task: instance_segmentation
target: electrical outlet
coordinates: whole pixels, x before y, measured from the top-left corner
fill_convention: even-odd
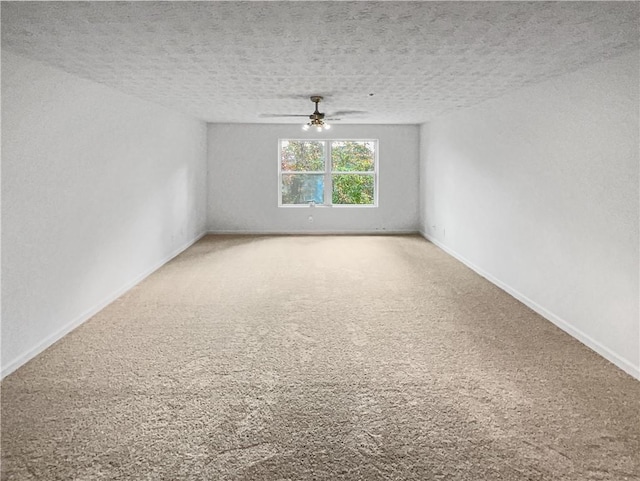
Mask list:
[[[314,219],[313,221],[313,216],[309,216],[308,218],[308,222],[311,223],[313,223]]]

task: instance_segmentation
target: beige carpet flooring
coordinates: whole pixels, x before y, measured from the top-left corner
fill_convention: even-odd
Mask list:
[[[202,240],[59,342],[2,382],[2,480],[537,480],[640,480],[640,382],[636,381],[431,244],[416,236],[207,237]]]

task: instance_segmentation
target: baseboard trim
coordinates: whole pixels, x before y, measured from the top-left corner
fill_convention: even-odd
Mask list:
[[[303,235],[307,235],[311,236],[316,235],[420,235],[419,231],[415,229],[410,229],[408,230],[360,230],[344,231],[346,230],[335,231],[331,230],[327,231],[297,231],[293,230],[285,231],[263,231],[227,230],[211,230],[206,233],[208,235],[236,235],[240,236],[244,235],[249,236],[261,235],[268,236],[280,236]]]
[[[208,233],[202,232],[191,240],[177,248],[168,255],[128,283],[107,296],[99,303],[86,311],[57,331],[46,338],[34,347],[3,366],[0,372],[0,379],[4,379],[8,375],[12,373],[69,333],[81,325],[118,298],[134,287],[151,274],[197,242]]]
[[[635,366],[627,360],[621,357],[579,329],[573,326],[568,322],[495,277],[483,269],[473,263],[455,251],[423,231],[419,231],[420,235],[495,285],[500,288],[573,337],[636,379],[640,380],[640,366]]]

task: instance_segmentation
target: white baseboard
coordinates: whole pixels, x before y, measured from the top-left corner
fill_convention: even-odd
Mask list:
[[[206,235],[263,235],[267,236],[314,235],[419,235],[419,231],[415,229],[409,229],[407,230],[344,230],[336,231],[315,231],[303,230],[297,231],[293,230],[283,231],[273,231],[241,230],[209,230]]]
[[[138,276],[134,279],[115,291],[108,295],[99,303],[81,314],[56,332],[46,338],[35,346],[3,366],[0,372],[0,380],[13,372],[89,319],[139,283],[151,274],[205,236],[207,232],[202,232],[191,240],[176,249],[171,253]]]
[[[427,240],[461,262],[474,271],[494,284],[576,339],[636,379],[640,380],[640,366],[635,366],[630,362],[620,356],[555,314],[508,285],[496,278],[455,251],[423,231],[419,233]]]

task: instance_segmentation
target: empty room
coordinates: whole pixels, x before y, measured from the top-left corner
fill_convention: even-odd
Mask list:
[[[640,480],[640,2],[371,2],[367,1],[263,2],[1,2],[1,480],[370,480],[539,481]]]

